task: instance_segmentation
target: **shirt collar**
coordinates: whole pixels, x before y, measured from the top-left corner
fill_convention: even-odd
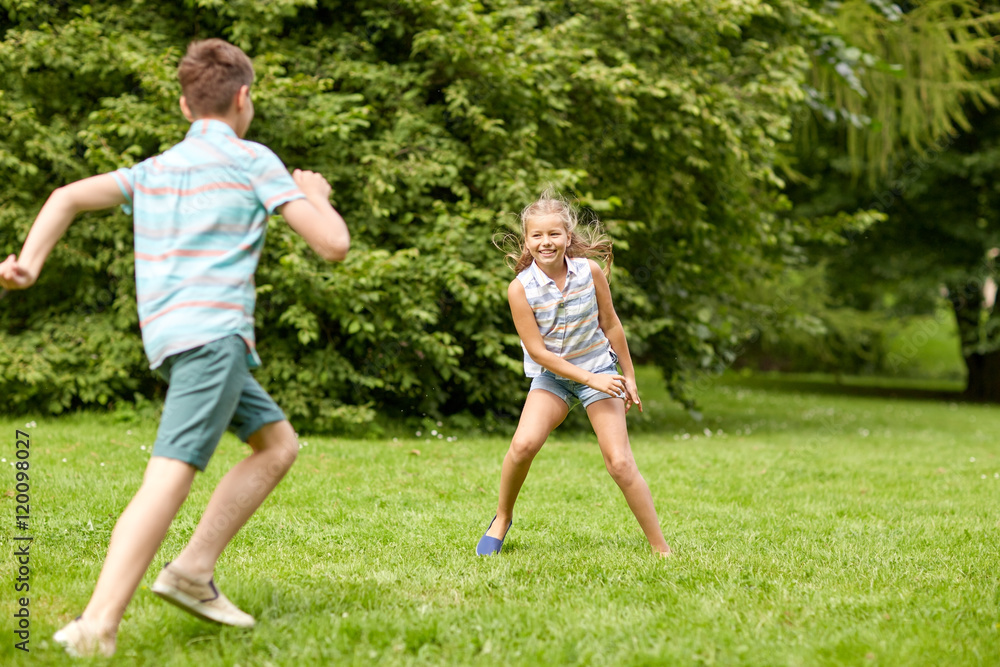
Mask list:
[[[234,138],[238,138],[233,128],[223,121],[212,119],[198,119],[193,122],[186,135],[188,137],[213,133],[219,133],[230,136]]]
[[[537,266],[537,262],[533,261],[530,268],[535,279],[540,285],[544,285],[548,283],[555,284],[555,281]],[[567,282],[570,275],[575,275],[578,273],[571,258],[567,257],[564,257],[567,267]]]

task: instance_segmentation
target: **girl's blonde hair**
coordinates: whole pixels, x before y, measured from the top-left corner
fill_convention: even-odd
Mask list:
[[[533,259],[525,242],[527,221],[536,217],[552,215],[558,215],[565,227],[569,240],[566,256],[573,258],[585,257],[595,259],[603,264],[603,273],[609,277],[613,260],[612,241],[603,230],[599,220],[593,215],[580,226],[580,215],[576,207],[551,188],[547,188],[541,194],[538,199],[524,208],[520,214],[520,235],[509,233],[504,234],[494,243],[506,254],[505,263],[518,274],[532,264]]]

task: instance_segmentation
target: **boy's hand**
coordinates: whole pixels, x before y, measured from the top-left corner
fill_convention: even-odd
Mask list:
[[[15,290],[27,288],[34,284],[37,277],[24,267],[18,264],[16,255],[11,254],[0,265],[0,288],[8,290]]]
[[[281,205],[277,210],[296,233],[303,237],[313,250],[327,261],[341,261],[345,259],[350,246],[350,234],[343,219],[330,203],[329,199],[332,189],[326,179],[319,173],[296,169],[292,174],[292,178],[306,198],[298,198]]]
[[[310,171],[297,169],[292,172],[292,177],[296,184],[309,199],[315,197],[328,202],[332,189],[328,182],[322,174]]]

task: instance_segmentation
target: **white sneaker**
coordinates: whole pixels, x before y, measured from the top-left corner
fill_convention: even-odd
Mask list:
[[[214,584],[214,579],[210,579],[207,583],[198,582],[170,567],[170,563],[167,563],[152,586],[153,593],[170,603],[200,618],[226,625],[249,628],[255,626],[255,619],[238,608],[219,591]]]

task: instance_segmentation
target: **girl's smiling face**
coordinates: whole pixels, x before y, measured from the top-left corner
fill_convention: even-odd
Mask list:
[[[530,218],[525,221],[525,239],[526,245],[532,257],[540,268],[552,271],[558,271],[563,266],[565,253],[569,243],[569,239],[563,219],[557,214],[550,214]]]

